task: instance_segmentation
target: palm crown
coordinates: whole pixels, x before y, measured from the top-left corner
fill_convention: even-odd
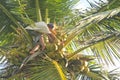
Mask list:
[[[4,68],[2,69],[1,70],[1,78],[6,78],[9,80],[13,79],[18,80],[22,80],[20,79],[27,80],[69,80],[90,79],[95,80],[100,79],[98,80],[106,79],[108,80],[112,78],[111,76],[112,72],[107,74],[106,75],[106,70],[104,70],[104,64],[110,64],[115,65],[115,61],[112,59],[116,58],[118,61],[120,57],[119,52],[119,35],[120,37],[119,28],[119,16],[120,8],[118,3],[115,7],[115,3],[118,0],[114,1],[108,1],[111,2],[107,5],[104,5],[104,7],[100,8],[88,1],[91,5],[92,7],[95,6],[98,12],[93,12],[89,14],[85,14],[88,16],[84,16],[84,17],[80,15],[75,18],[71,18],[74,20],[70,20],[71,16],[76,16],[71,13],[69,13],[68,19],[65,19],[63,25],[59,25],[63,22],[60,20],[64,19],[62,17],[59,21],[57,14],[54,18],[50,13],[52,19],[53,17],[57,23],[55,24],[59,24],[56,29],[57,33],[57,38],[64,43],[63,45],[59,45],[55,43],[51,45],[47,44],[46,50],[42,51],[43,52],[39,51],[32,55],[29,55],[29,51],[32,47],[33,46],[32,41],[32,39],[30,35],[25,29],[25,25],[30,24],[28,25],[33,24],[37,21],[41,21],[44,16],[39,15],[44,12],[42,12],[38,11],[41,9],[45,9],[44,7],[40,8],[39,2],[40,1],[36,0],[36,9],[33,5],[29,5],[34,1],[19,1],[15,2],[13,1],[15,0],[10,0],[11,2],[8,1],[8,3],[14,2],[15,4],[13,4],[20,7],[18,9],[14,8],[9,4],[7,6],[3,6],[3,4],[6,4],[7,0],[5,1],[1,1],[0,8],[2,13],[1,14],[0,18],[4,17],[3,18],[1,22],[5,23],[0,26],[1,27],[2,27],[0,31],[1,35],[0,51],[1,55],[0,60],[1,60],[0,64],[4,64]],[[29,7],[34,7],[31,9],[36,10],[36,11],[37,17],[32,15],[35,13],[29,13],[29,10],[24,9],[25,7],[27,8]],[[46,2],[46,4],[43,0],[44,5],[48,4],[52,5],[50,1]],[[62,3],[62,0],[53,0],[56,1],[55,5],[61,1]],[[71,5],[68,7],[72,7],[70,6],[78,1],[76,0],[72,2],[71,1]],[[46,13],[46,19],[45,17],[46,22],[49,22],[47,17],[48,13]],[[63,13],[65,14],[61,14],[61,16],[66,16],[67,13]],[[10,31],[9,32],[6,28],[5,30],[6,26],[8,26]],[[65,2],[70,4],[69,0]],[[70,12],[69,8],[66,12]],[[108,10],[108,7],[110,7],[110,10]],[[61,8],[59,4],[58,6],[60,8]],[[16,11],[21,11],[19,12],[14,12]],[[117,75],[119,76],[117,72],[116,77]],[[27,7],[26,6],[28,3]],[[47,12],[47,8],[46,11]]]

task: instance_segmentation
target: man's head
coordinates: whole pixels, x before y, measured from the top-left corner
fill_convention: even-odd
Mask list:
[[[47,24],[47,25],[49,29],[53,29],[54,27],[53,23],[51,23]]]
[[[48,26],[48,27],[51,32],[55,35],[56,35],[55,27],[54,27],[53,23],[50,23],[46,25]]]

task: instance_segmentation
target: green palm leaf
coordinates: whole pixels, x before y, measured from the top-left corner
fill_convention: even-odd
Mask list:
[[[24,34],[24,35],[32,47],[31,40],[31,39],[29,35],[23,27],[22,25],[18,24],[18,23],[14,17],[10,14],[4,6],[3,7],[1,3],[0,5],[0,9],[2,9],[2,10],[14,23],[15,24],[22,29],[22,30]]]
[[[23,75],[28,75],[29,78],[27,79],[34,80],[44,80],[42,79],[46,80],[50,79],[55,80],[67,80],[65,76],[65,73],[63,69],[58,62],[55,61],[50,59],[50,61],[46,60],[41,60],[41,62],[39,59],[38,63],[39,62],[39,60],[41,64],[35,64],[37,63],[33,61],[32,63],[34,64],[27,64],[23,67],[22,71],[23,69],[25,74]]]
[[[92,23],[96,23],[97,21],[97,23],[104,19],[109,18],[119,13],[120,12],[120,8],[116,8],[116,9],[111,10],[99,13],[91,15],[87,17],[86,17],[79,22],[76,26],[76,28],[75,28],[68,33],[70,33],[66,40],[64,45],[66,46],[74,37],[83,32],[86,27],[90,24]]]

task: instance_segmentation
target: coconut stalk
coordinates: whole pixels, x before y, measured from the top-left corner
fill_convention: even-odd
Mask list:
[[[36,0],[36,10],[37,20],[38,22],[42,21],[41,13],[39,4],[39,0]]]

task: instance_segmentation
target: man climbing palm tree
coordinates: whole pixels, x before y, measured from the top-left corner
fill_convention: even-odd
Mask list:
[[[48,25],[44,22],[36,22],[34,25],[28,26],[24,29],[31,30],[31,35],[33,35],[33,39],[34,43],[33,42],[34,46],[33,48],[30,52],[30,54],[34,54],[36,50],[37,51],[39,48],[43,51],[45,48],[45,44],[43,36],[43,34],[46,34],[48,37],[49,42],[52,43],[54,42],[56,38],[53,32],[54,32],[53,29],[54,28],[53,24],[48,24]]]

